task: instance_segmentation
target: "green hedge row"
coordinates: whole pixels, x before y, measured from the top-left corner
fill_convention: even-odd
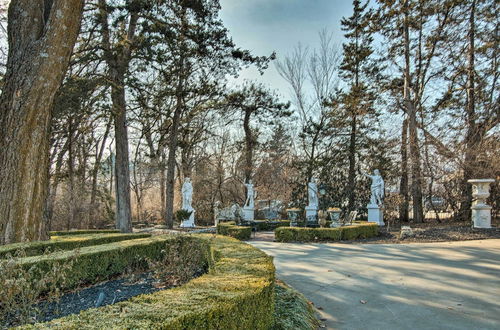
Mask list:
[[[62,236],[73,235],[94,234],[117,233],[120,233],[120,230],[114,229],[94,230],[89,230],[83,229],[85,230],[80,230],[60,231],[51,231],[49,232],[50,236]]]
[[[217,233],[221,235],[229,236],[240,240],[246,240],[250,239],[252,231],[252,228],[248,226],[238,226],[234,225],[234,222],[228,222],[226,223],[219,223],[217,227]]]
[[[256,221],[255,222],[255,226],[258,231],[272,231],[280,227],[289,227],[290,225],[290,220],[258,220]]]
[[[146,258],[153,260],[160,260],[163,256],[162,251],[169,240],[176,236],[172,236],[153,237],[127,240],[106,244],[83,247],[77,251],[73,250],[63,251],[42,255],[23,258],[18,261],[27,269],[36,266],[42,273],[47,272],[52,268],[53,264],[65,264],[71,259],[73,263],[72,268],[68,270],[65,276],[66,282],[60,289],[65,290],[74,288],[84,284],[93,283],[110,279],[114,276],[122,274],[128,271],[132,271],[140,269],[146,269],[148,265]]]
[[[213,251],[210,255],[216,259],[210,264],[209,273],[192,280],[186,284],[176,288],[138,296],[126,301],[98,308],[86,310],[77,315],[73,315],[54,320],[50,322],[22,327],[28,329],[196,329],[271,329],[274,318],[274,277],[275,271],[272,259],[260,250],[231,238],[219,236],[213,240],[207,235],[196,235],[195,237],[208,243]],[[135,247],[135,253],[156,253],[157,243],[167,239],[163,237],[154,237],[149,239],[129,241],[128,248]],[[105,249],[108,259],[117,252],[123,252],[121,248]]]
[[[23,243],[17,243],[0,246],[0,258],[4,258],[8,255],[13,256],[22,251],[24,256],[34,256],[41,255],[50,251],[65,250],[70,250],[84,247],[104,244],[127,240],[150,237],[152,234],[120,234],[115,233],[111,234],[99,234],[89,235],[53,236],[49,241],[39,241]]]
[[[355,225],[336,228],[314,228],[292,227],[280,227],[275,230],[275,240],[281,242],[304,242],[327,241],[352,240],[360,238],[370,238],[378,235],[379,226],[375,223],[368,223],[362,224],[353,224]]]

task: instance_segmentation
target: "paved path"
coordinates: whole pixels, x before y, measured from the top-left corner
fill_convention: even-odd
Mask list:
[[[260,241],[250,243],[274,256],[278,277],[300,291],[320,309],[321,317],[327,319],[324,323],[328,329],[465,329],[500,329],[500,240],[484,240],[463,242],[408,244],[288,244]]]

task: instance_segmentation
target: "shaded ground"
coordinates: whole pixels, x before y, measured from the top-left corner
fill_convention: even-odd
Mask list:
[[[412,244],[298,244],[255,241],[250,243],[275,257],[277,275],[312,301],[319,311],[324,324],[329,329],[492,329],[500,329],[500,240]]]
[[[361,243],[371,243],[384,244],[391,243],[395,244],[402,243],[429,242],[437,242],[458,241],[492,239],[500,239],[500,225],[497,220],[493,222],[494,228],[488,229],[479,229],[471,228],[470,223],[462,222],[445,222],[439,223],[435,221],[430,221],[418,224],[414,223],[392,224],[380,228],[380,233],[378,237],[353,241],[339,242],[352,244]],[[252,240],[259,241],[274,241],[274,232],[257,232],[255,236]],[[416,236],[400,240],[399,237],[401,226],[410,226]]]

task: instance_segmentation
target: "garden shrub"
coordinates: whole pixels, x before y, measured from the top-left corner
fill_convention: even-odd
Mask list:
[[[255,220],[256,229],[259,231],[272,231],[279,227],[289,227],[290,225],[290,220],[257,220],[256,222]]]
[[[246,226],[237,226],[233,224],[235,223],[229,222],[225,223],[219,223],[217,227],[217,233],[221,235],[230,236],[237,239],[242,240],[246,240],[250,239],[252,231],[252,227]]]
[[[314,330],[318,329],[319,323],[315,315],[315,312],[312,306],[302,294],[290,287],[281,281],[277,280],[275,287],[276,302],[275,307],[275,314],[274,318],[275,322],[272,328],[274,330],[287,330],[291,329],[302,330]]]
[[[95,234],[101,234],[120,233],[120,230],[116,229],[97,229],[93,230],[85,229],[84,230],[80,230],[60,231],[51,231],[49,232],[50,236],[61,236],[74,235]]]
[[[378,235],[378,224],[364,222],[366,223],[357,223],[351,226],[347,226],[335,228],[320,228],[298,227],[280,227],[275,230],[275,239],[279,242],[307,242],[328,241],[351,240],[362,238],[370,238]]]
[[[49,241],[38,241],[22,243],[17,243],[0,246],[0,259],[8,256],[9,255],[13,256],[22,250],[25,256],[34,256],[58,250],[69,250],[89,246],[104,244],[126,240],[150,237],[152,234],[123,234],[114,233],[110,234],[79,235],[63,236],[53,236]]]
[[[171,235],[122,241],[106,244],[84,247],[79,250],[79,256],[75,261],[71,270],[67,271],[66,278],[66,283],[60,289],[71,289],[83,284],[94,283],[110,279],[114,276],[122,274],[126,272],[144,269],[148,267],[147,259],[156,260],[160,260],[163,256],[165,243],[175,238]],[[22,258],[19,262],[23,267],[27,268],[37,265],[42,272],[51,269],[54,264],[63,264],[75,253],[71,251],[63,251],[37,256]]]
[[[28,267],[23,267],[19,262],[20,258],[25,257],[22,250],[15,256],[0,260],[0,328],[7,328],[21,324],[24,324],[34,320],[41,311],[35,306],[42,293],[48,302],[58,301],[62,294],[60,287],[62,283],[63,287],[66,280],[65,274],[71,269],[78,254],[77,252],[63,264],[53,264],[51,268],[42,272],[40,268],[35,265]],[[31,280],[34,278],[38,279],[35,281]]]
[[[243,244],[232,238],[219,236],[212,241],[208,235],[195,235],[196,238],[208,242],[214,252],[209,254],[215,258],[210,264],[208,273],[194,279],[179,287],[138,296],[123,302],[83,311],[77,315],[71,315],[45,323],[25,326],[23,328],[32,329],[170,329],[271,329],[274,319],[274,277],[275,271],[272,259],[263,252],[247,244]],[[149,238],[150,239],[130,241],[131,246],[155,244],[167,240],[160,236]],[[107,249],[108,254],[113,252]],[[140,252],[152,252],[143,250]]]

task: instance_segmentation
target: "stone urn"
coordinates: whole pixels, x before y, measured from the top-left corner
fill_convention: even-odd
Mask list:
[[[496,181],[493,179],[472,179],[467,181],[472,184],[472,191],[473,203],[471,208],[472,212],[472,220],[474,228],[491,228],[491,211],[492,207],[486,204],[486,200],[490,195],[489,188],[490,184]]]
[[[288,217],[288,218],[290,221],[290,227],[297,227],[299,224],[299,222],[302,210],[298,208],[291,208],[286,210]]]
[[[329,215],[331,222],[330,227],[334,228],[342,226],[341,225],[340,218],[341,210],[340,208],[334,207],[333,208],[329,208],[327,211]]]

